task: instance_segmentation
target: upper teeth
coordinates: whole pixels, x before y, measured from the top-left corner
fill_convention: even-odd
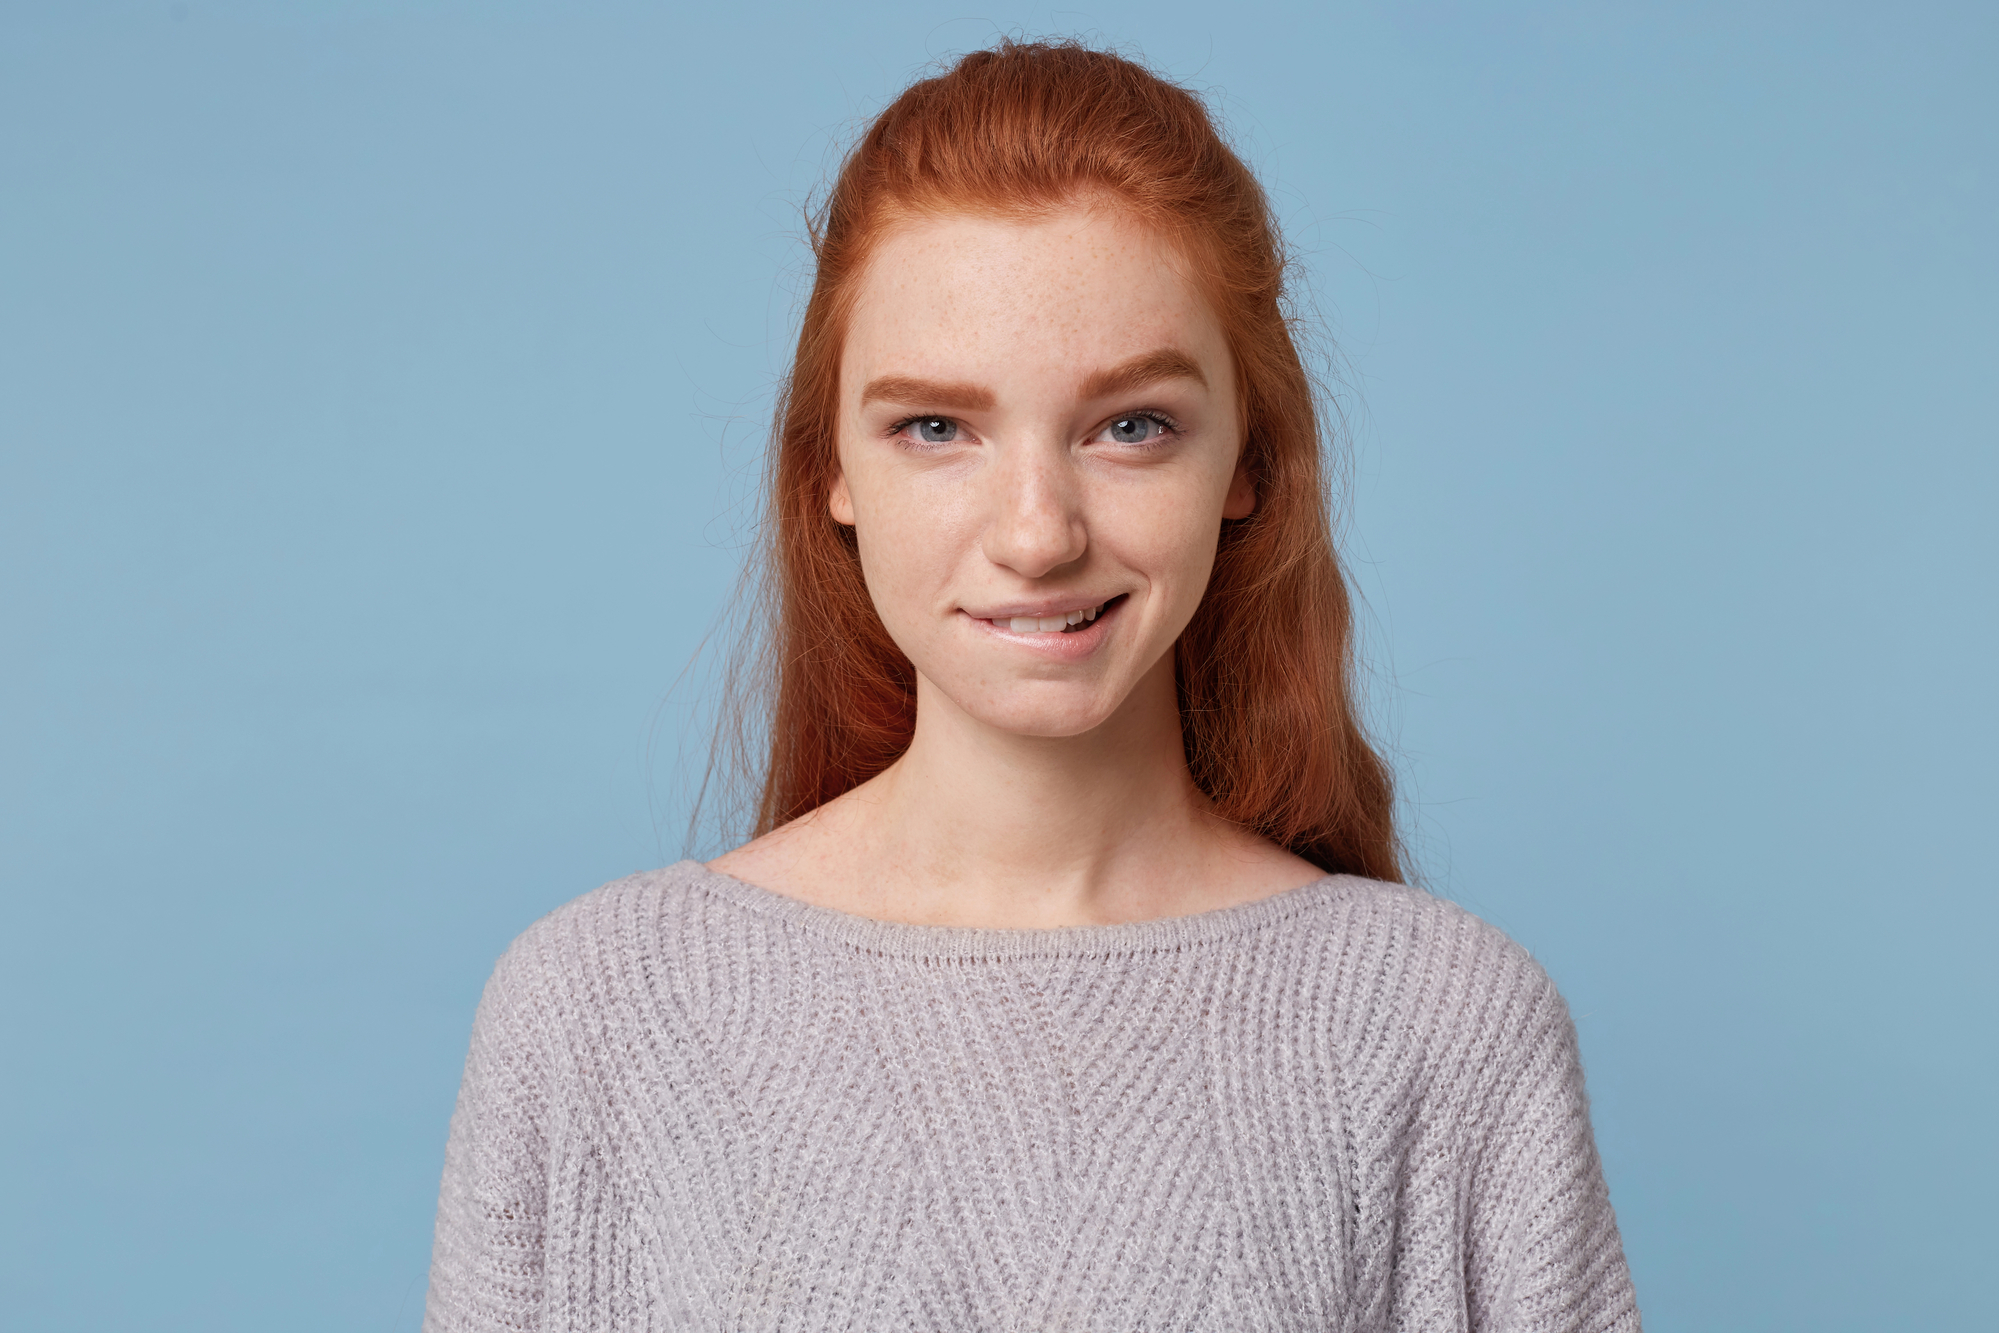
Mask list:
[[[1014,631],[1027,633],[1060,631],[1068,626],[1088,620],[1094,620],[1102,609],[1102,604],[1093,607],[1050,616],[1040,617],[1027,616],[1010,618],[997,622]]]

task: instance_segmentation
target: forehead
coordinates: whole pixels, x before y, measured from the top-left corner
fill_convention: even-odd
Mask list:
[[[1115,208],[1076,206],[1028,220],[955,213],[901,221],[878,243],[856,289],[845,338],[843,388],[877,373],[973,376],[992,382],[1023,374],[1085,376],[1093,370],[1171,343],[1217,370],[1227,362],[1226,344],[1211,307],[1190,278],[1183,253],[1160,233]]]

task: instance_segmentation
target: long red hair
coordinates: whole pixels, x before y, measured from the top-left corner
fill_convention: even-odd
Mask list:
[[[1182,725],[1189,770],[1218,813],[1330,871],[1399,879],[1390,772],[1368,744],[1356,714],[1350,597],[1335,554],[1317,400],[1285,314],[1286,255],[1259,183],[1223,141],[1198,97],[1122,57],[1073,44],[1011,43],[965,56],[945,73],[913,84],[875,119],[848,156],[812,226],[816,269],[791,373],[780,397],[770,458],[757,677],[757,733],[769,747],[753,831],[763,834],[846,792],[890,766],[912,740],[916,674],[883,627],[864,584],[853,531],[831,519],[826,501],[837,464],[836,420],[843,332],[856,281],[884,229],[912,213],[965,210],[1027,217],[1093,191],[1110,195],[1181,245],[1221,322],[1235,359],[1245,426],[1244,461],[1259,498],[1251,516],[1224,524],[1209,588],[1174,652]]]

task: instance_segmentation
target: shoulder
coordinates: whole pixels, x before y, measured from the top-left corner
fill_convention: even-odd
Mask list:
[[[1637,1328],[1629,1281],[1593,1141],[1573,1023],[1546,970],[1501,930],[1450,902],[1407,886],[1330,880],[1312,917],[1321,965],[1345,979],[1324,1011],[1338,1036],[1334,1075],[1355,1184],[1356,1254],[1389,1279],[1397,1327]]]
[[[482,1005],[570,1008],[579,1000],[603,1000],[607,991],[651,969],[648,965],[700,934],[706,910],[714,906],[706,887],[708,875],[697,862],[684,861],[671,866],[615,880],[565,903],[530,925],[516,937],[495,965]]]
[[[1508,1055],[1573,1039],[1569,1014],[1551,978],[1530,952],[1500,929],[1455,904],[1413,886],[1342,876],[1327,881],[1303,916],[1301,926],[1311,937],[1317,966],[1335,979],[1343,1029],[1360,1045],[1406,1044],[1437,1057],[1489,1065],[1508,1063]]]
[[[1489,977],[1506,976],[1545,982],[1546,974],[1527,949],[1499,928],[1453,902],[1413,885],[1336,875],[1325,881],[1308,914],[1318,930],[1338,936],[1344,947],[1369,956],[1396,957],[1415,963],[1444,961]]]

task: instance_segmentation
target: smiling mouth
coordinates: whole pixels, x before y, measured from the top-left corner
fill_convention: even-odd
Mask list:
[[[1047,617],[1021,617],[999,618],[989,621],[996,627],[1018,633],[1064,633],[1075,632],[1085,628],[1101,614],[1125,599],[1129,594],[1120,594],[1096,606]]]

